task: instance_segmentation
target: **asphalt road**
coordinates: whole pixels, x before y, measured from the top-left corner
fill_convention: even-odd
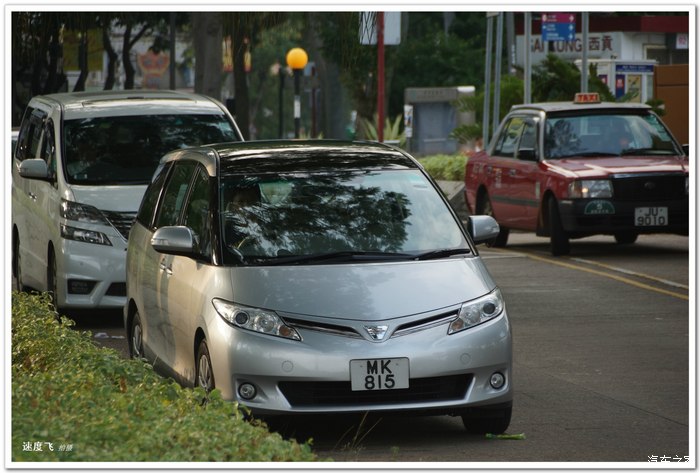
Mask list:
[[[514,411],[509,433],[525,433],[525,440],[493,440],[466,434],[459,418],[395,416],[364,418],[357,416],[323,416],[282,418],[270,426],[283,435],[303,441],[312,438],[315,451],[322,457],[332,458],[337,462],[400,462],[422,462],[418,467],[436,467],[477,466],[481,462],[504,462],[504,466],[543,467],[528,462],[560,462],[567,467],[582,465],[646,466],[648,460],[679,462],[696,453],[690,442],[689,407],[689,369],[689,328],[695,331],[695,320],[689,306],[689,238],[673,236],[641,236],[635,245],[618,246],[611,237],[595,237],[573,241],[571,256],[554,258],[549,255],[547,240],[527,234],[514,233],[505,249],[480,247],[481,254],[505,296],[514,335]],[[119,313],[100,318],[80,317],[79,328],[91,330],[99,343],[127,352]],[[694,456],[684,466],[695,466]]]

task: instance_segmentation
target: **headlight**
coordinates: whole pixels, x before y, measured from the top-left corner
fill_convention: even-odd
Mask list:
[[[290,339],[297,340],[301,340],[301,337],[295,329],[286,325],[278,315],[272,311],[251,307],[241,305],[214,298],[212,302],[218,314],[227,322],[238,327],[256,332]]]
[[[61,224],[60,226],[61,232],[61,237],[67,239],[89,243],[112,246],[112,244],[108,237],[103,233],[99,232],[70,226]]]
[[[452,334],[475,326],[492,319],[499,315],[503,312],[505,304],[499,289],[498,288],[487,295],[475,300],[464,303],[461,307],[457,318],[450,323],[448,334]]]
[[[95,207],[63,199],[61,203],[61,208],[60,213],[63,218],[74,221],[95,224],[105,224],[109,225],[109,223],[100,211]]]
[[[613,194],[612,184],[610,180],[578,180],[569,184],[568,193],[568,197],[573,198],[612,198]]]

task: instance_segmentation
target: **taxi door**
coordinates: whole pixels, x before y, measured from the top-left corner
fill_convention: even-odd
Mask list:
[[[518,228],[534,231],[536,229],[540,198],[540,192],[538,180],[538,159],[539,153],[538,138],[538,120],[529,117],[524,120],[521,136],[518,141],[512,166],[509,170],[511,190],[512,194],[519,202],[522,209],[522,214],[518,220]]]
[[[488,163],[483,170],[489,183],[488,190],[494,216],[501,225],[509,228],[522,229],[532,229],[536,226],[532,218],[536,219],[538,200],[536,195],[537,145],[537,127],[533,118],[525,116],[511,116],[501,129]]]

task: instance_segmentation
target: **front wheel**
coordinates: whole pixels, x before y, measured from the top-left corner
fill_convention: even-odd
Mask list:
[[[215,384],[211,360],[206,339],[202,339],[197,350],[196,361],[196,375],[195,386],[202,387],[206,392],[210,392],[215,388]]]
[[[501,434],[506,431],[510,424],[512,412],[512,406],[498,409],[482,408],[474,408],[467,414],[462,415],[463,423],[467,431],[472,434]]]
[[[138,359],[144,358],[143,339],[143,329],[138,311],[134,315],[129,329],[128,338],[128,342],[129,354],[131,358]]]
[[[557,202],[553,197],[548,202],[551,249],[552,256],[566,255],[570,253],[570,246],[569,237],[562,225]]]
[[[21,258],[19,244],[19,239],[18,237],[13,241],[12,254],[13,285],[13,290],[20,292],[24,291],[25,288],[22,282],[22,271]]]

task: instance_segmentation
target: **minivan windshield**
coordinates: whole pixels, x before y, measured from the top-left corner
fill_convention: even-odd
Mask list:
[[[450,254],[468,253],[470,248],[457,221],[437,191],[419,170],[372,170],[368,171],[342,171],[273,175],[224,176],[220,185],[221,209],[225,263],[299,263],[412,259],[436,250],[454,249]]]
[[[228,119],[223,114],[177,114],[165,115],[150,115],[94,117],[69,120],[64,122],[65,147],[63,151],[66,181],[73,184],[100,185],[127,184],[148,184],[162,156],[172,150],[212,143],[238,141],[237,135]]]
[[[627,155],[644,156],[665,156],[682,154],[664,125],[654,114],[644,113],[607,112],[609,113],[572,114],[560,115],[550,114],[546,120],[545,133],[545,159],[554,159],[603,156],[623,156]]]

